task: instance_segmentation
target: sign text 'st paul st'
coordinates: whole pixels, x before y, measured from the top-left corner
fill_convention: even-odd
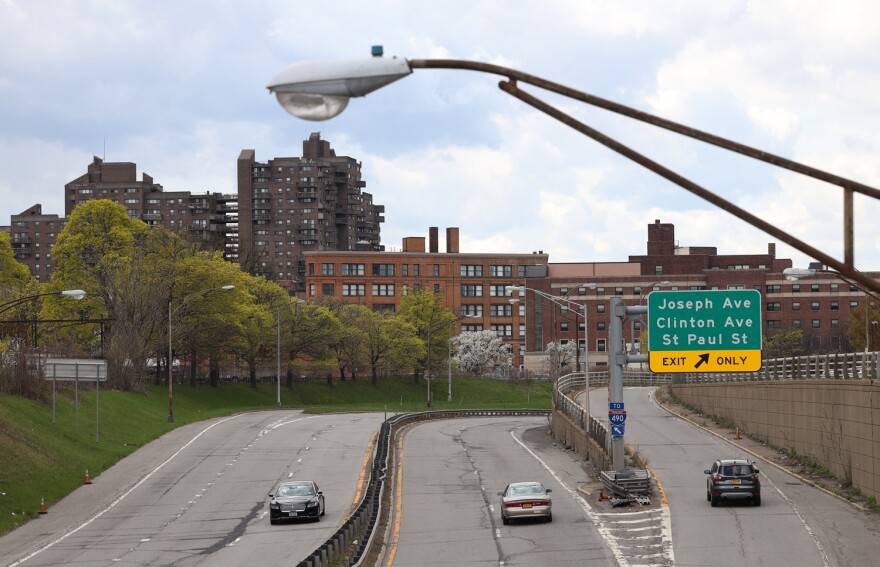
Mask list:
[[[695,290],[691,291],[655,291],[648,296],[649,346],[649,364],[653,372],[746,372],[759,370],[761,366],[761,294],[756,290]]]

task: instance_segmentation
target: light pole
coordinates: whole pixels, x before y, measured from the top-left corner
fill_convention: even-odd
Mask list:
[[[86,292],[79,289],[67,290],[41,293],[18,298],[2,304],[0,304],[0,314],[25,303],[30,300],[45,296],[56,295],[61,295],[67,297],[71,297],[76,300],[80,300],[86,296]],[[33,323],[33,346],[36,350],[37,342],[37,321],[35,313]]]
[[[295,308],[306,302],[304,300],[298,299],[296,302],[279,307],[276,311],[276,381],[277,407],[281,407],[280,365],[281,355],[280,356],[281,348],[281,310],[285,307],[290,307],[292,304]]]
[[[169,423],[174,423],[173,410],[173,376],[172,372],[173,366],[172,339],[172,324],[173,314],[180,310],[188,301],[195,297],[218,290],[227,291],[234,289],[235,285],[227,285],[220,288],[210,288],[197,291],[185,296],[180,302],[176,309],[172,312],[172,298],[168,302],[168,385],[169,411],[167,421]]]
[[[452,344],[454,337],[450,336],[448,340],[448,395],[447,400],[450,404],[452,401],[452,382],[451,378],[452,376],[451,371],[452,367],[451,363],[452,351]],[[450,327],[463,320],[468,319],[479,319],[481,318],[473,315],[464,315],[456,318],[456,320],[450,323]]]
[[[578,321],[577,317],[581,304],[566,298],[554,296],[540,290],[524,286],[507,286],[504,288],[508,291],[516,290],[522,295],[528,290],[539,296],[543,297],[556,304],[556,305],[568,307],[571,305],[575,305],[575,322],[577,327]],[[590,414],[589,354],[587,306],[586,300],[583,305],[583,309],[585,352],[585,403],[587,414]],[[592,289],[597,287],[597,283],[583,283],[574,287]],[[579,360],[580,348],[578,343],[576,346],[576,372],[579,371]],[[576,344],[578,335],[578,329],[576,329]]]
[[[880,200],[880,190],[797,162],[668,120],[517,70],[491,64],[464,60],[384,58],[382,46],[373,46],[372,58],[340,61],[303,61],[290,65],[275,75],[267,86],[284,109],[295,116],[308,120],[325,120],[336,116],[345,109],[351,97],[360,97],[407,76],[417,69],[452,69],[473,71],[507,77],[498,86],[505,92],[718,207],[813,258],[820,261],[875,292],[880,293],[880,282],[875,281],[854,267],[854,228],[853,195],[857,192]],[[712,192],[570,116],[519,88],[519,84],[526,84],[623,115],[760,161],[839,186],[843,191],[844,263],[838,260]]]

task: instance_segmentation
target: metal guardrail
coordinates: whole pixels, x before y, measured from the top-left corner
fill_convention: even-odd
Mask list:
[[[471,417],[544,416],[549,415],[549,410],[517,409],[492,409],[488,410],[442,410],[414,413],[400,414],[387,419],[382,423],[378,437],[375,455],[367,486],[360,504],[338,530],[325,542],[298,564],[299,567],[349,566],[359,566],[368,555],[376,533],[376,529],[382,512],[381,503],[387,471],[390,465],[390,449],[394,432],[401,427],[426,420]]]
[[[672,384],[756,381],[820,379],[829,380],[871,380],[880,379],[880,352],[840,353],[771,359],[763,360],[761,371],[745,373],[685,373],[672,375]]]

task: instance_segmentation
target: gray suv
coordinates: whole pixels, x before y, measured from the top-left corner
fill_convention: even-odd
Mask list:
[[[751,499],[753,506],[761,506],[761,487],[758,475],[759,471],[752,463],[745,459],[721,459],[715,461],[710,469],[703,472],[708,475],[707,482],[707,499],[713,507],[717,506],[721,499]]]

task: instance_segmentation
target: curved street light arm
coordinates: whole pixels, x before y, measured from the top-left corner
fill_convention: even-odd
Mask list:
[[[852,245],[852,192],[856,191],[880,200],[880,190],[796,162],[670,121],[513,69],[486,63],[458,60],[413,59],[409,61],[410,68],[462,69],[504,76],[510,80],[499,82],[500,89],[552,117],[644,167],[813,258],[833,267],[842,274],[859,282],[871,290],[880,293],[880,284],[854,268]],[[618,113],[780,167],[840,186],[844,189],[844,216],[845,262],[841,262],[682,176],[518,88],[516,82],[521,82]]]
[[[64,290],[62,291],[48,292],[22,297],[0,305],[0,314],[25,303],[30,300],[41,297],[53,295],[61,295],[71,297],[77,300],[81,299],[87,294],[81,290]]]

